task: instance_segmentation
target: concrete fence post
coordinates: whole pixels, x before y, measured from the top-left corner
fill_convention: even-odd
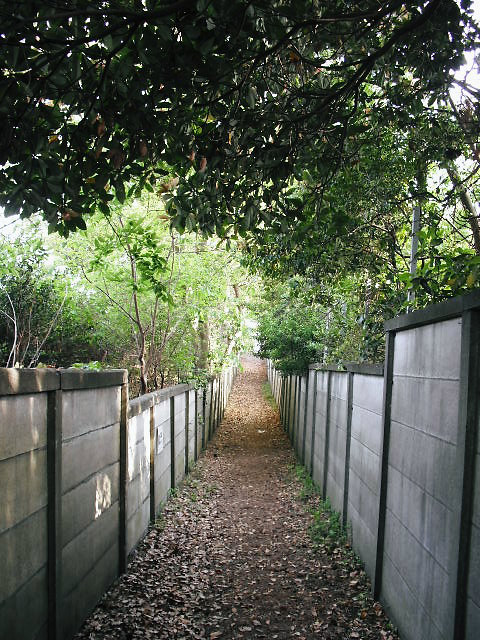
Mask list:
[[[62,463],[62,390],[48,391],[47,402],[47,493],[48,497],[47,516],[48,572],[48,636],[50,640],[61,640],[63,636],[62,613],[61,601],[62,597]]]
[[[459,412],[455,467],[459,473],[456,489],[462,497],[455,503],[454,519],[457,529],[453,537],[451,549],[452,563],[452,589],[449,600],[455,604],[452,620],[453,626],[451,637],[455,640],[463,640],[466,635],[466,612],[472,521],[475,493],[475,463],[477,448],[479,416],[480,358],[480,311],[466,311],[462,315]]]
[[[128,482],[127,467],[128,439],[128,384],[127,377],[121,387],[120,409],[119,452],[119,570],[120,574],[126,572],[128,555],[127,546],[127,480]]]
[[[305,397],[304,413],[303,432],[303,437],[301,453],[301,461],[304,466],[305,464],[305,446],[307,427],[308,409],[309,387],[309,380],[310,374],[308,369],[306,376]]]
[[[350,457],[351,441],[352,420],[353,404],[353,395],[354,373],[350,371],[348,372],[347,393],[347,414],[346,418],[347,422],[346,429],[346,445],[345,456],[344,479],[344,488],[343,503],[342,520],[343,526],[346,527],[347,523],[348,502],[349,488]]]
[[[386,505],[390,443],[391,413],[395,335],[395,331],[388,331],[386,337],[386,345],[384,375],[384,384],[382,418],[382,431],[380,453],[379,502],[378,525],[374,575],[373,584],[373,597],[378,600],[381,590],[381,585],[383,569],[384,544],[385,538]]]
[[[312,421],[311,444],[310,469],[310,474],[313,478],[314,455],[315,447],[316,418],[317,413],[316,411],[318,388],[318,372],[316,369],[314,372],[313,387],[312,410]]]
[[[327,497],[328,468],[329,456],[330,422],[331,389],[331,377],[332,371],[327,371],[327,385],[326,400],[325,423],[324,457],[323,476],[322,496],[324,501]]]

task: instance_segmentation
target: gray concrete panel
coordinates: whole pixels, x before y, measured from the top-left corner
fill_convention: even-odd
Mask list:
[[[379,483],[380,461],[379,455],[366,447],[356,439],[352,438],[351,442],[350,457],[350,470],[354,472],[362,481],[370,491],[376,495],[379,495]]]
[[[455,471],[455,447],[435,438],[393,421],[391,425],[389,465],[400,472],[416,484],[424,488],[425,492],[435,497],[447,506],[452,507],[456,499],[455,488],[451,480]]]
[[[448,574],[432,555],[421,544],[414,536],[395,516],[391,511],[387,509],[385,533],[385,555],[395,567],[398,575],[389,576],[384,570],[381,595],[389,602],[389,606],[394,614],[394,619],[399,623],[405,613],[401,599],[393,595],[402,589],[402,581],[406,584],[416,602],[414,616],[414,629],[416,623],[416,631],[412,634],[412,629],[403,635],[407,638],[443,638],[445,630],[449,628],[450,618],[449,596],[450,592],[450,579]],[[388,591],[391,595],[386,597]]]
[[[171,454],[170,445],[165,446],[160,454],[155,456],[155,480],[157,480],[165,471],[170,469],[171,461]]]
[[[133,481],[138,475],[145,476],[150,474],[150,419],[149,414],[143,413],[134,418],[130,419],[128,429],[127,471],[127,478],[128,482]]]
[[[403,578],[397,567],[392,562],[387,555],[384,559],[381,601],[385,604],[387,613],[399,630],[401,639],[409,640],[447,640],[430,616],[425,608]]]
[[[156,478],[155,483],[155,496],[156,502],[155,507],[155,511],[157,514],[161,507],[166,501],[168,497],[171,486],[171,474],[170,467],[168,467]]]
[[[480,627],[480,606],[469,597],[467,601],[466,614],[466,631],[465,640],[478,640],[478,634]]]
[[[64,638],[69,638],[78,630],[85,619],[93,609],[100,598],[116,578],[118,574],[118,558],[119,552],[116,540],[105,552],[95,563],[74,590],[64,597],[62,611],[65,613],[63,621],[63,634]]]
[[[175,449],[176,456],[175,459],[175,486],[178,486],[183,480],[185,476],[185,450],[183,447],[181,450]]]
[[[312,474],[312,478],[315,484],[323,491],[323,459],[314,453],[313,465]]]
[[[327,485],[326,492],[332,506],[332,508],[342,514],[343,514],[343,501],[344,497],[343,492],[343,482],[339,483],[333,475],[329,471],[327,475]]]
[[[403,375],[430,378],[459,379],[460,370],[461,336],[461,317],[450,320],[436,323],[397,333],[395,341],[394,376]]]
[[[315,374],[314,370],[310,370],[308,374],[308,389],[309,389],[307,401],[306,423],[305,436],[305,466],[311,471],[310,467],[311,457],[312,437],[313,415],[314,388]]]
[[[147,497],[144,502],[140,502],[135,506],[137,507],[133,513],[127,520],[127,537],[126,535],[128,553],[130,553],[138,543],[143,536],[147,529],[150,521],[150,502]]]
[[[449,572],[449,552],[454,528],[452,520],[452,511],[432,496],[426,493],[423,488],[412,482],[394,468],[389,467],[387,495],[387,507],[425,550],[435,558],[445,571]]]
[[[341,400],[346,400],[347,396],[348,374],[347,372],[331,372],[331,398],[337,398]]]
[[[63,458],[62,469],[62,486],[64,494],[80,483],[85,481],[89,476],[111,465],[119,460],[119,423],[88,433],[67,442],[63,442],[62,453]]]
[[[184,418],[185,412],[186,403],[185,400],[185,394],[184,394],[176,396],[175,399],[175,421],[177,422],[178,419],[180,419],[180,415],[182,414]]]
[[[455,445],[457,436],[459,389],[459,383],[455,380],[441,380],[405,377],[394,376],[392,399],[391,419],[437,437]]]
[[[47,510],[44,508],[0,535],[0,564],[2,577],[0,581],[0,602],[11,596],[19,589],[47,563]]]
[[[41,394],[0,397],[0,461],[20,454],[46,446],[47,402],[47,393]]]
[[[375,569],[377,533],[376,529],[377,517],[372,520],[368,520],[366,516],[366,512],[373,512],[372,508],[365,509],[366,495],[361,493],[362,500],[359,502],[356,495],[348,502],[349,526],[349,532],[351,536],[353,548],[361,558],[367,573],[371,578],[374,574]],[[378,501],[377,499],[376,509],[378,517]]]
[[[338,396],[332,396],[330,400],[330,421],[331,429],[335,426],[336,428],[341,430],[346,433],[347,421],[347,406],[346,399],[337,397]]]
[[[62,392],[62,416],[63,440],[81,435],[93,430],[119,422],[120,418],[120,401],[121,391],[120,387],[111,387],[107,388],[67,391]]]
[[[382,415],[354,405],[352,409],[352,422],[351,431],[352,439],[357,441],[377,455],[380,455],[382,432]]]
[[[114,464],[100,471],[92,476],[85,482],[81,483],[62,497],[62,531],[63,543],[66,544],[79,534],[105,511],[118,502],[119,488],[119,462]]]
[[[185,441],[185,410],[181,410],[183,411],[175,412],[175,434],[176,440],[181,436]]]
[[[170,417],[170,403],[169,399],[167,399],[154,406],[154,416],[155,424],[159,424],[165,421],[169,421]]]
[[[150,436],[150,409],[148,409],[129,419],[128,424],[128,447],[133,449],[136,444],[143,442],[149,442]]]
[[[33,576],[17,591],[5,601],[0,603],[0,638],[7,640],[36,640],[42,637],[42,630],[45,638],[45,628],[47,620],[48,606],[47,588],[48,589],[46,568],[42,568]]]
[[[468,587],[467,593],[471,601],[475,604],[477,608],[480,608],[480,528],[473,523],[471,531],[470,558],[469,566]]]
[[[127,489],[127,519],[131,517],[149,495],[150,489],[150,472],[149,465],[143,469],[130,481],[128,482]]]
[[[47,459],[46,448],[26,453],[15,457],[0,461],[0,485],[2,493],[2,506],[0,510],[0,532],[10,528],[47,504]]]
[[[118,532],[119,518],[118,505],[114,504],[104,512],[76,537],[64,546],[62,554],[63,572],[63,596],[67,595],[78,586],[108,549],[116,545],[118,541]],[[114,563],[114,572],[118,574],[118,555]]]
[[[165,420],[159,421],[155,421],[155,427],[163,432],[163,447],[166,448],[170,443],[171,432],[170,429],[170,419],[169,417]]]
[[[357,474],[354,469],[350,469],[349,496],[349,501],[354,507],[358,515],[362,520],[365,526],[376,536],[377,532],[378,520],[379,492],[373,491],[366,485],[362,476]],[[351,519],[349,515],[349,520]]]
[[[353,380],[353,405],[364,409],[382,416],[383,391],[383,376],[378,376],[355,374]]]

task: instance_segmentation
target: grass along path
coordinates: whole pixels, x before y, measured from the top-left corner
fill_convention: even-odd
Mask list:
[[[371,600],[366,576],[346,543],[335,515],[325,510],[313,486],[301,468],[297,468],[290,444],[280,425],[277,409],[265,392],[266,368],[259,359],[245,358],[243,371],[236,380],[221,427],[194,471],[177,494],[169,501],[157,522],[140,545],[127,573],[118,580],[104,597],[77,636],[77,640],[112,638],[125,639],[144,638],[167,639],[196,638],[259,638],[392,639],[396,637],[380,606]]]

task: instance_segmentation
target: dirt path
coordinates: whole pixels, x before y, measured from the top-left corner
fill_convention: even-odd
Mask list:
[[[203,638],[279,638],[393,638],[380,607],[364,595],[368,587],[364,574],[349,558],[348,550],[315,548],[307,532],[313,518],[298,496],[302,486],[291,469],[294,459],[290,445],[280,425],[277,412],[265,399],[261,388],[267,378],[264,363],[253,358],[244,359],[244,372],[237,378],[222,425],[197,468],[176,498],[169,502],[156,527],[147,535],[129,569],[103,599],[77,638],[154,638],[158,639]]]

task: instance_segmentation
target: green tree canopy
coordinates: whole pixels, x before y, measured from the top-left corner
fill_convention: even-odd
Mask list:
[[[324,189],[343,162],[348,140],[369,128],[368,114],[380,112],[410,127],[428,102],[445,95],[465,50],[473,46],[478,30],[470,18],[471,2],[463,0],[460,8],[454,0],[365,2],[281,0],[272,1],[180,0],[165,3],[135,0],[92,3],[82,0],[34,0],[13,5],[2,0],[0,103],[0,202],[8,213],[27,217],[38,211],[62,234],[85,226],[85,218],[98,208],[106,214],[114,196],[122,203],[128,191],[157,190],[168,196],[168,210],[175,227],[226,236],[303,218],[302,200],[289,198],[288,187],[292,180],[303,181],[308,170],[321,204]]]

